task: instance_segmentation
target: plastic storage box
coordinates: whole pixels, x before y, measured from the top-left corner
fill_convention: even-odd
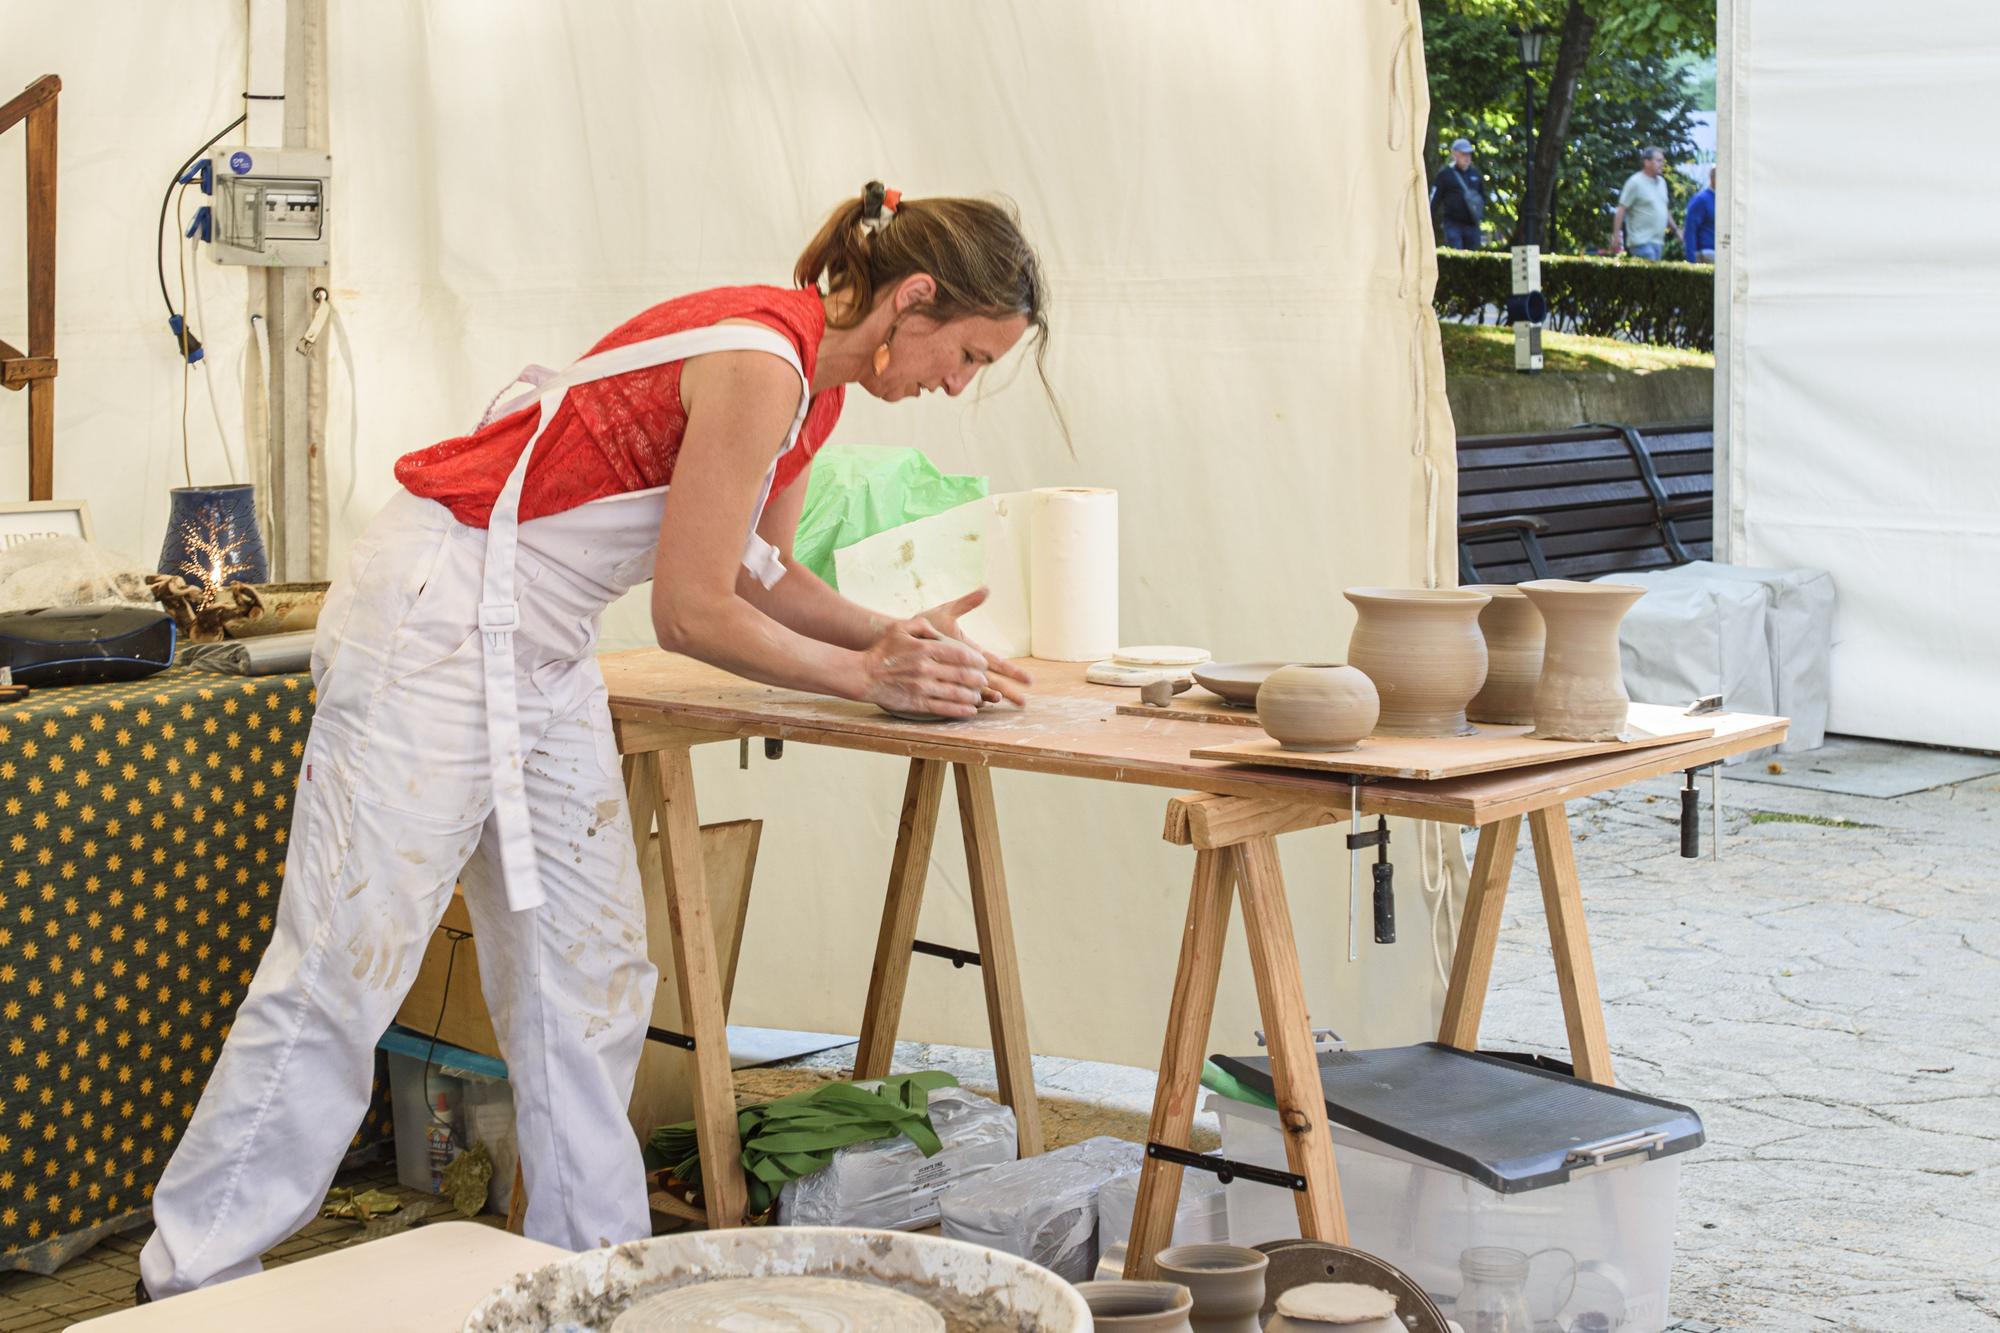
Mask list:
[[[488,1191],[486,1211],[503,1215],[509,1207],[518,1154],[511,1093],[501,1060],[438,1042],[433,1053],[430,1038],[393,1025],[378,1044],[388,1056],[398,1182],[412,1189],[435,1193],[429,1155],[429,1132],[437,1123],[432,1104],[443,1093],[448,1110],[442,1118],[448,1123],[455,1151],[483,1141],[493,1157],[494,1172]]]
[[[1328,1052],[1320,1059],[1351,1243],[1403,1269],[1451,1316],[1464,1285],[1460,1257],[1475,1247],[1503,1247],[1527,1257],[1526,1293],[1537,1327],[1583,1333],[1655,1333],[1667,1326],[1680,1153],[1702,1142],[1700,1119],[1688,1108],[1515,1062],[1429,1044],[1378,1051]],[[1226,1187],[1230,1243],[1246,1246],[1299,1233],[1294,1201],[1285,1189],[1239,1180]],[[1276,1114],[1265,1107],[1216,1094],[1206,1104],[1220,1115],[1225,1158],[1281,1168],[1287,1163]],[[1217,1064],[1258,1092],[1269,1090],[1268,1062],[1217,1057]]]

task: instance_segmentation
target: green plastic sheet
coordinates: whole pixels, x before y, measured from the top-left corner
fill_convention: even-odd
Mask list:
[[[985,497],[988,493],[987,477],[942,474],[919,449],[883,446],[829,446],[814,458],[792,557],[831,586],[837,586],[834,552],[881,532]]]
[[[939,1087],[957,1086],[955,1077],[940,1070],[889,1077],[873,1090],[846,1083],[829,1083],[740,1110],[737,1118],[752,1217],[764,1213],[774,1204],[784,1184],[826,1167],[839,1147],[901,1135],[914,1142],[926,1158],[940,1151],[941,1143],[927,1113],[929,1093]],[[657,1128],[647,1141],[648,1166],[666,1167],[676,1179],[698,1188],[701,1176],[698,1141],[693,1121]]]

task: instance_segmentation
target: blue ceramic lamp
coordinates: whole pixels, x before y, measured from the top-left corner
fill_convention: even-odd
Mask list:
[[[214,593],[232,583],[265,583],[269,576],[268,558],[256,520],[254,487],[248,483],[217,486],[172,488],[169,521],[159,563],[160,573],[179,576]]]

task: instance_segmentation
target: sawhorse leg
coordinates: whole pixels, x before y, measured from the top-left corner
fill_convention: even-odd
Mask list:
[[[1020,1154],[1026,1156],[1042,1152],[1043,1139],[1027,1035],[1017,952],[1012,927],[990,771],[982,767],[915,758],[911,765],[865,1007],[855,1067],[856,1078],[877,1078],[888,1075],[905,992],[946,767],[953,773],[968,867],[968,880],[978,940],[980,966],[1000,1099],[1015,1111]]]
[[[1307,1181],[1295,1197],[1302,1237],[1346,1244],[1347,1230],[1297,953],[1274,835],[1334,821],[1333,812],[1257,798],[1200,796],[1176,798],[1169,806],[1167,840],[1197,848],[1196,862],[1148,1139],[1172,1148],[1188,1148],[1234,886],[1241,898],[1253,974],[1269,1050],[1274,1093],[1290,1169]],[[1126,1278],[1154,1277],[1156,1253],[1170,1243],[1184,1167],[1149,1156],[1143,1165],[1125,1269]]]
[[[1614,1082],[1600,995],[1590,951],[1574,851],[1564,806],[1557,804],[1528,813],[1573,1067],[1578,1078],[1607,1085]],[[1488,989],[1521,818],[1515,815],[1482,827],[1452,968],[1438,1041],[1465,1050],[1476,1050],[1483,1007]]]

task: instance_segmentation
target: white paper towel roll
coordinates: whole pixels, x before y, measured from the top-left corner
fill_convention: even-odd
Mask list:
[[[1109,657],[1119,644],[1117,491],[1093,488],[1044,488],[1033,491],[1030,518],[1030,619],[1033,656],[1054,661],[1095,661]]]

